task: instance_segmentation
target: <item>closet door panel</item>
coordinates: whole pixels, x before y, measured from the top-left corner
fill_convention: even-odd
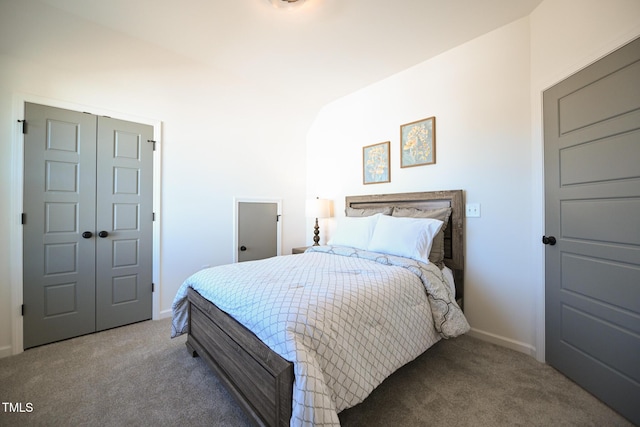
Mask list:
[[[95,331],[95,242],[93,237],[83,237],[84,231],[95,231],[96,139],[96,117],[88,114],[27,103],[25,109],[26,131],[24,141],[24,178],[23,275],[24,327],[24,347],[28,348]]]
[[[97,209],[97,227],[100,233],[97,240],[96,263],[97,268],[96,283],[96,317],[97,331],[152,318],[151,296],[152,266],[152,228],[153,214],[152,210],[153,144],[153,127],[100,116],[98,124]]]

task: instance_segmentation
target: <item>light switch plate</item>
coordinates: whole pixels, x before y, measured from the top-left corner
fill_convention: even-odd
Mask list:
[[[468,203],[470,204],[466,204],[466,217],[480,217],[481,215],[481,211],[480,204],[478,203]]]

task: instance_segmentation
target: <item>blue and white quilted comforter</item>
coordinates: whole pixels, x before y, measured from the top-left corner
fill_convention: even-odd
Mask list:
[[[268,346],[285,359],[294,363],[294,382],[291,426],[339,426],[338,412],[361,402],[390,374],[422,353],[441,338],[453,337],[468,332],[469,326],[439,268],[409,259],[337,246],[311,247],[305,254],[284,256],[220,266],[199,271],[187,279],[179,289],[173,303],[172,338],[188,332],[187,288],[191,287],[254,333]]]

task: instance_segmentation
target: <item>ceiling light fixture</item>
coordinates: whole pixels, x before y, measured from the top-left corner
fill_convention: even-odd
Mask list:
[[[274,7],[280,9],[289,9],[296,8],[302,5],[306,0],[266,0]]]

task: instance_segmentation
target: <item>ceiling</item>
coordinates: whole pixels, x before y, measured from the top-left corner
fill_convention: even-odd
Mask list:
[[[136,41],[141,41],[206,69],[212,84],[278,96],[289,102],[311,103],[319,106],[399,72],[467,41],[528,15],[543,0],[308,0],[299,8],[292,10],[276,9],[266,0],[40,0],[39,4],[73,17],[77,20]]]

